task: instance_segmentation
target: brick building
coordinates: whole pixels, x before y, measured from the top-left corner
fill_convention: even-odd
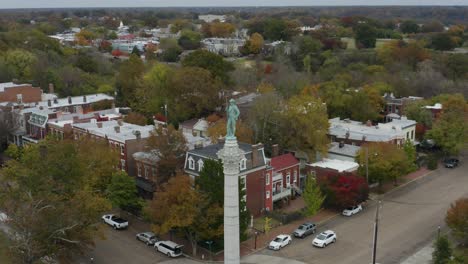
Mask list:
[[[392,94],[394,93],[387,94],[389,93],[385,93],[383,97],[384,100],[386,104],[384,108],[384,114],[386,123],[387,122],[389,122],[394,119],[400,119],[403,114],[405,113],[405,107],[410,104],[416,101],[424,99],[421,97],[410,96],[408,97],[397,98]]]
[[[0,103],[5,102],[18,103],[16,104],[31,103],[40,102],[42,99],[42,95],[43,91],[38,87],[34,87],[30,84],[16,84],[12,82],[6,83],[0,83]]]
[[[143,150],[151,131],[155,130],[153,125],[142,126],[126,123],[120,120],[111,120],[111,121],[91,123],[82,123],[72,124],[73,134],[74,139],[78,140],[80,137],[88,136],[94,139],[104,139],[108,141],[110,147],[117,149],[120,154],[120,162],[119,167],[122,171],[126,171],[130,175],[135,176],[134,173],[136,167],[136,163],[132,156],[135,153]]]

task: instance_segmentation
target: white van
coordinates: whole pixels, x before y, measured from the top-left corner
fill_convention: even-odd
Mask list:
[[[159,241],[154,244],[155,249],[160,252],[168,256],[169,257],[177,257],[181,255],[182,255],[182,249],[183,245],[179,245],[171,241]]]

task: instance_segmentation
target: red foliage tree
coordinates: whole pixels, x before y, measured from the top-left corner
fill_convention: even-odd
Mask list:
[[[111,56],[118,57],[119,57],[123,55],[123,52],[118,49],[114,50],[113,50],[111,54],[113,55]]]
[[[341,174],[337,172],[330,172],[317,176],[318,183],[322,191],[326,196],[324,204],[327,207],[341,209],[355,205],[367,200],[369,192],[369,188],[367,183],[364,178],[351,173]]]

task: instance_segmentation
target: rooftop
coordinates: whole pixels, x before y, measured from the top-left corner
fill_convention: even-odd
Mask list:
[[[359,164],[355,162],[341,160],[333,159],[323,159],[322,161],[316,162],[308,165],[314,167],[318,167],[336,170],[336,171],[341,172],[351,172],[357,170],[359,166]]]
[[[50,108],[65,107],[68,106],[80,105],[94,103],[101,101],[108,100],[114,100],[114,97],[105,94],[99,93],[100,94],[95,94],[87,95],[62,98],[58,98],[51,99],[51,106],[49,107],[48,105],[48,101],[45,101],[39,102],[38,106],[42,106]],[[56,99],[56,103],[54,100]],[[71,103],[69,101],[70,99]]]
[[[31,86],[31,84],[16,84],[12,82],[8,82],[6,83],[0,83],[0,92],[4,92],[5,88],[19,87],[22,86]]]
[[[361,147],[353,145],[347,144],[342,144],[340,148],[340,143],[336,142],[332,142],[328,151],[330,153],[338,154],[351,157],[356,157],[358,152],[359,152],[360,148]]]
[[[288,153],[286,154],[274,157],[271,158],[270,162],[270,166],[274,168],[274,170],[278,171],[292,166],[300,164],[299,163],[299,162],[294,156],[292,153]]]
[[[442,109],[442,104],[438,103],[437,103],[433,106],[425,106],[426,109]]]
[[[73,124],[73,128],[74,127],[84,130],[94,135],[102,137],[106,137],[109,139],[120,142],[124,142],[128,140],[133,140],[137,138],[136,135],[138,130],[140,132],[141,138],[147,138],[151,135],[149,134],[154,130],[154,126],[150,125],[145,126],[141,126],[123,122],[120,122],[121,125],[119,125],[119,121],[114,120],[110,121],[93,123],[83,123]],[[119,131],[117,133],[117,126],[118,128]],[[100,124],[101,128],[97,126]]]

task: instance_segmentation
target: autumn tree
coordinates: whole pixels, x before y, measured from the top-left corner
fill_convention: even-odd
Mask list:
[[[324,203],[326,207],[342,209],[359,204],[367,200],[369,191],[369,188],[365,178],[350,173],[342,174],[335,172],[328,172],[324,175],[317,176],[317,182],[320,187],[320,189],[325,198]]]
[[[134,124],[142,126],[147,125],[147,118],[143,115],[137,112],[131,112],[126,116],[124,118],[123,122]]]
[[[384,101],[378,90],[371,86],[366,85],[363,88],[356,92],[351,94],[350,100],[348,102],[348,107],[350,110],[351,119],[356,120],[363,122],[370,120],[378,120],[384,104]]]
[[[168,87],[170,87],[167,92],[168,96],[167,102],[169,115],[169,120],[175,122],[186,120],[193,117],[213,112],[221,103],[220,93],[223,87],[222,82],[218,79],[213,77],[209,71],[198,67],[183,67],[175,71],[175,73],[171,75],[168,81]]]
[[[231,36],[234,32],[236,28],[233,24],[229,23],[215,21],[215,22],[203,24],[202,29],[202,31],[206,37],[218,37],[225,38]]]
[[[240,120],[236,123],[236,136],[238,140],[238,141],[248,143],[253,143],[253,131],[247,126],[248,125]],[[219,138],[223,137],[227,134],[226,127],[226,119],[222,119],[218,121],[213,125],[208,128],[208,133],[210,138],[212,142],[217,142]]]
[[[468,222],[465,220],[468,219],[468,198],[460,198],[453,203],[447,212],[445,220],[447,224],[451,229],[456,237],[464,244],[468,243]]]
[[[181,33],[179,40],[178,38],[178,43],[183,49],[188,50],[194,50],[200,47],[200,42],[202,38],[201,34],[200,33],[189,30],[183,30]]]
[[[219,214],[223,211],[222,207],[210,205],[207,197],[200,192],[197,188],[193,188],[193,181],[189,176],[183,175],[178,175],[170,179],[163,187],[157,198],[154,199],[148,209],[148,214],[152,222],[152,229],[157,234],[163,234],[173,229],[178,230],[186,236],[191,244],[194,257],[197,253],[197,242],[206,237],[211,237],[215,235],[220,235],[223,230],[222,225],[216,229],[211,228],[219,221]]]
[[[431,129],[426,134],[426,138],[435,140],[436,144],[440,146],[446,154],[450,154],[454,155],[458,154],[463,147],[468,143],[468,106],[464,98],[461,94],[456,94],[454,95],[450,95],[442,102],[443,108],[440,117],[435,120]]]
[[[32,73],[32,66],[36,63],[37,59],[36,55],[28,51],[19,49],[13,50],[8,50],[5,55],[5,62],[9,70],[12,72],[14,76],[20,80],[26,80],[31,77]]]
[[[241,52],[246,55],[249,54],[258,54],[260,53],[262,49],[264,44],[264,40],[262,35],[258,33],[253,33],[241,49]]]
[[[75,34],[75,40],[78,45],[86,46],[91,44],[91,41],[95,39],[96,37],[94,33],[90,31],[84,29],[79,32]]]
[[[127,211],[139,213],[143,205],[142,199],[138,197],[138,193],[135,180],[124,172],[118,171],[113,174],[112,179],[110,183],[107,188],[108,198],[114,206]]]
[[[403,114],[409,118],[407,119],[414,120],[423,125],[427,128],[430,128],[432,125],[432,115],[430,111],[423,106],[429,105],[428,104],[428,102],[424,100],[417,100],[417,101],[409,103],[410,104],[405,105]]]
[[[95,235],[99,233],[98,220],[102,213],[110,209],[110,205],[103,193],[94,189],[92,177],[97,175],[95,170],[102,171],[101,164],[98,159],[83,159],[76,142],[49,139],[36,145],[28,146],[19,160],[10,160],[0,172],[1,183],[0,188],[0,208],[12,219],[8,224],[17,235],[15,240],[11,241],[12,245],[11,251],[17,263],[37,263],[45,256],[55,256],[59,262],[68,262],[74,255],[83,253],[93,246]]]
[[[218,78],[226,84],[230,81],[228,73],[235,69],[232,63],[227,61],[221,56],[217,54],[210,52],[206,50],[196,50],[188,55],[182,62],[183,67],[197,67],[202,68],[207,70],[211,73],[213,78]]]
[[[316,153],[325,153],[327,150],[328,139],[327,135],[329,127],[326,105],[319,99],[307,95],[305,96],[297,96],[291,97],[281,111],[281,123],[280,121],[281,130],[284,134],[289,136],[283,138],[283,142],[282,146],[289,148],[287,149],[302,151],[306,153],[311,161],[316,160]]]
[[[388,143],[368,143],[363,145],[358,153],[358,161],[361,165],[358,170],[358,174],[364,177],[366,176],[366,163],[368,167],[369,183],[378,182],[380,187],[385,181],[392,181],[396,184],[399,178],[405,175],[411,171],[412,167],[411,161],[408,158],[404,150],[398,147],[397,145]],[[367,156],[367,163],[366,160],[366,154]]]
[[[312,176],[313,175],[308,175],[306,179],[305,186],[302,196],[303,196],[305,204],[306,204],[306,208],[305,212],[306,216],[312,216],[314,215],[320,210],[323,203],[326,197],[323,195],[316,181]]]
[[[182,132],[177,130],[171,125],[166,128],[159,126],[151,133],[147,144],[153,153],[159,159],[158,164],[158,185],[167,182],[168,179],[176,174],[176,172],[182,169],[183,163],[182,161],[187,150],[187,142]]]
[[[447,33],[438,33],[431,38],[431,47],[437,50],[445,51],[449,50],[453,50],[454,48],[458,46],[457,43],[456,39],[454,37]]]

